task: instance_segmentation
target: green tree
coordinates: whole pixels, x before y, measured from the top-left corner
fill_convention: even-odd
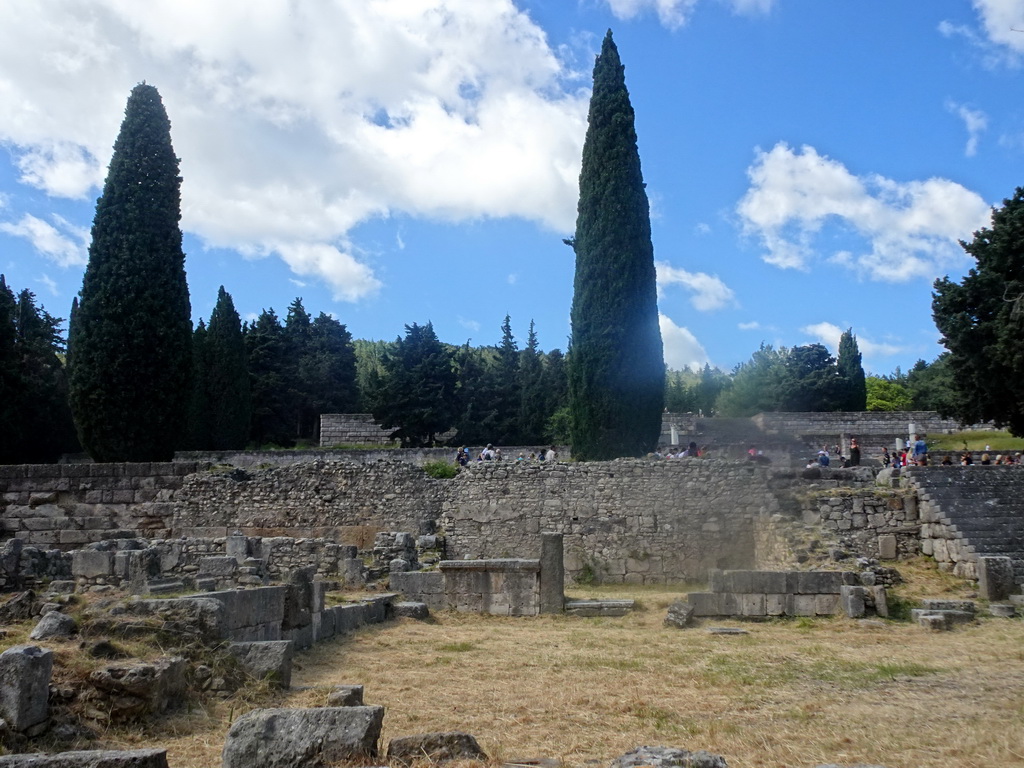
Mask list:
[[[842,333],[839,345],[837,363],[838,374],[842,380],[842,388],[845,394],[840,409],[847,411],[864,411],[867,407],[867,393],[865,375],[862,365],[862,357],[855,337],[851,327]]]
[[[867,394],[866,401],[868,411],[902,411],[911,409],[911,394],[905,386],[896,381],[877,376],[867,376],[866,381],[866,390]]]
[[[811,344],[791,348],[785,358],[784,367],[786,375],[779,400],[779,408],[784,411],[803,412],[819,412],[841,410],[846,402],[844,382],[840,377],[835,360],[822,344]]]
[[[758,413],[780,410],[783,395],[789,375],[786,369],[788,351],[784,348],[776,351],[773,346],[762,343],[748,361],[740,364],[734,369],[731,381],[722,391],[716,400],[715,411],[725,417],[748,417]]]
[[[507,445],[513,445],[521,442],[520,413],[522,402],[520,375],[520,354],[511,327],[510,315],[506,315],[502,325],[502,339],[497,349],[493,381],[494,405],[496,412],[496,432],[488,442]]]
[[[216,303],[210,317],[205,339],[205,368],[204,375],[208,450],[243,449],[249,439],[252,405],[247,356],[240,319],[230,295],[220,286]]]
[[[355,411],[359,402],[359,393],[356,378],[356,359],[351,336],[346,326],[336,319],[320,311],[310,325],[308,342],[304,354],[299,363],[299,376],[303,383],[305,416],[309,436],[314,442],[319,443],[319,416],[323,413],[350,413]]]
[[[384,360],[385,377],[373,410],[374,418],[385,428],[393,429],[392,438],[398,438],[406,445],[421,445],[434,443],[436,436],[452,427],[456,417],[456,376],[450,351],[438,340],[431,323],[406,325],[406,335],[397,339],[394,347]]]
[[[519,370],[518,374],[519,378],[520,403],[519,412],[519,434],[518,443],[526,445],[539,443],[544,440],[544,427],[548,417],[546,397],[544,386],[544,368],[534,323],[531,319],[526,345],[520,354]]]
[[[0,274],[0,427],[3,431],[3,438],[0,442],[0,463],[49,463],[57,461],[62,453],[80,450],[67,400],[68,389],[65,369],[62,360],[65,345],[60,330],[61,319],[52,316],[36,303],[34,293],[23,289],[16,298]]]
[[[933,297],[933,317],[942,337],[941,342],[950,352],[949,364],[952,374],[953,415],[965,423],[991,421],[1018,436],[1024,436],[1024,400],[1018,391],[1024,376],[1024,187],[1019,187],[1012,198],[1003,201],[1003,206],[993,210],[991,225],[976,232],[972,241],[960,244],[977,263],[959,284],[946,277],[935,281]]]
[[[191,397],[189,404],[187,438],[182,446],[189,450],[202,451],[209,450],[209,410],[207,376],[209,365],[209,357],[206,344],[207,330],[205,323],[201,318],[193,332],[192,345],[193,364]]]
[[[180,227],[180,167],[171,145],[170,122],[155,87],[141,83],[131,91],[93,223],[89,259],[69,333],[70,403],[82,445],[96,461],[168,461],[184,437],[190,396],[192,325]]]
[[[575,237],[569,241],[577,256],[571,317],[572,335],[569,357],[569,394],[573,454],[581,460],[603,460],[623,456],[642,456],[659,442],[665,386],[663,350],[658,318],[655,273],[648,204],[637,145],[633,111],[624,79],[624,70],[609,29],[596,60],[580,177],[580,192]]]
[[[905,385],[911,397],[911,404],[907,407],[917,410],[937,411],[944,416],[951,417],[956,414],[957,393],[950,364],[950,352],[943,352],[929,365],[923,360],[918,360],[904,378]]]
[[[291,373],[288,342],[278,317],[273,309],[264,309],[255,322],[246,327],[244,334],[250,379],[252,409],[250,437],[259,446],[267,445],[290,446],[294,444],[294,426],[291,391],[289,384]]]

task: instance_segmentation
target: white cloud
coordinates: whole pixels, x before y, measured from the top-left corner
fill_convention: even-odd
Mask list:
[[[0,140],[11,151],[23,182],[58,197],[89,198],[102,181],[130,89],[141,78],[157,86],[167,107],[183,178],[183,227],[214,247],[234,248],[246,254],[279,253],[299,275],[326,281],[337,296],[354,301],[380,286],[348,240],[348,233],[361,222],[395,213],[453,221],[485,217],[519,217],[567,234],[574,228],[579,167],[589,94],[548,44],[544,31],[510,0],[380,0],[376,2],[296,3],[285,0],[238,2],[84,0],[4,0],[0,12]]]
[[[628,20],[649,11],[655,11],[661,24],[671,29],[683,26],[699,0],[606,0],[614,16],[619,19]]]
[[[687,328],[678,326],[667,316],[659,313],[659,321],[663,344],[665,363],[671,370],[680,370],[687,368],[698,370],[710,361],[702,345]]]
[[[630,20],[649,12],[655,12],[661,24],[670,29],[676,29],[686,24],[700,0],[605,0],[615,17],[624,20]],[[741,15],[755,15],[769,13],[776,0],[719,0],[731,8],[734,13]]]
[[[41,255],[63,267],[86,264],[88,232],[79,228],[57,215],[51,216],[56,226],[27,213],[16,223],[0,222],[0,231],[28,240]]]
[[[840,340],[844,330],[832,323],[826,321],[801,327],[801,332],[807,334],[816,341],[827,347],[833,355],[837,355]],[[874,342],[855,333],[858,349],[864,357],[881,357],[894,355],[906,351],[904,347],[887,343]]]
[[[477,321],[464,318],[461,316],[457,316],[457,321],[461,326],[473,332],[478,332],[482,325]]]
[[[1018,0],[973,0],[973,6],[978,13],[986,36],[990,43],[1001,48],[1011,57],[1011,61],[1019,62],[1024,51],[1024,14],[1024,5]]]
[[[949,101],[946,105],[947,110],[961,118],[968,133],[968,139],[965,149],[965,155],[970,158],[976,155],[980,135],[988,128],[988,118],[984,112],[972,109],[966,105]]]
[[[766,250],[763,260],[781,268],[806,269],[815,254],[814,239],[825,224],[837,220],[869,243],[869,251],[856,255],[837,253],[833,258],[873,280],[901,282],[916,278],[931,279],[969,261],[957,242],[990,223],[990,208],[980,196],[956,183],[939,178],[901,183],[876,175],[857,177],[839,162],[818,154],[813,147],[803,146],[798,152],[781,142],[768,152],[760,151],[747,173],[752,184],[736,208],[746,233],[758,236]]]
[[[657,278],[659,290],[663,290],[665,286],[676,284],[683,286],[692,292],[691,302],[695,309],[702,311],[710,311],[736,304],[734,291],[717,277],[703,273],[692,273],[682,269],[676,268],[664,262],[656,262]]]
[[[516,285],[518,281],[519,277],[517,273],[511,273],[506,276],[506,281],[508,285]]]
[[[761,329],[761,324],[757,321],[752,321],[748,322],[744,322],[738,323],[738,329],[746,331],[749,330],[757,330]]]
[[[695,226],[695,230],[696,234],[704,236],[705,235],[711,234],[712,230],[710,226],[707,223],[701,222]]]
[[[55,296],[59,295],[57,284],[54,280],[44,273],[36,280],[44,286],[51,295]]]

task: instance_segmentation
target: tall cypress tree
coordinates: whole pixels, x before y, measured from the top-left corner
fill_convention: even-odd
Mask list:
[[[190,392],[191,354],[191,314],[180,227],[180,166],[171,144],[170,123],[156,87],[140,83],[131,92],[93,224],[89,258],[77,307],[69,331],[70,401],[82,445],[96,461],[136,461],[169,460],[184,436]]]
[[[569,374],[572,451],[581,460],[600,460],[644,454],[655,446],[660,434],[665,385],[663,350],[657,311],[656,282],[648,203],[641,172],[633,110],[624,81],[624,70],[609,29],[595,63],[587,132],[583,149],[576,233],[570,242],[576,254]]]
[[[864,411],[867,407],[867,392],[866,379],[862,364],[862,357],[855,337],[850,328],[842,333],[838,349],[837,366],[839,374],[843,381],[846,394],[842,408],[848,411]]]

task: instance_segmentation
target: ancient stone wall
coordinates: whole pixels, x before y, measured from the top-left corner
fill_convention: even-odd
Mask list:
[[[389,437],[392,430],[383,428],[374,421],[372,414],[321,414],[320,421],[320,446],[327,446],[349,444],[392,444],[396,442]]]
[[[709,567],[741,568],[754,564],[753,521],[756,516],[774,511],[776,502],[767,486],[767,469],[757,464],[694,459],[665,461],[619,460],[603,463],[509,466],[477,466],[453,479],[443,505],[442,526],[448,538],[450,558],[469,556],[491,558],[515,556],[536,557],[540,550],[541,530],[564,534],[566,573],[574,579],[593,577],[608,582],[658,583],[705,579]]]
[[[71,549],[87,543],[123,535],[165,538],[171,534],[176,497],[186,476],[204,469],[205,465],[193,462],[161,463],[61,464],[39,465],[0,465],[0,535],[4,538],[17,537],[37,547]]]
[[[443,482],[429,477],[419,468],[403,462],[380,462],[364,465],[336,462],[312,462],[307,464],[243,471],[198,473],[186,478],[175,505],[174,528],[176,536],[220,537],[236,532],[252,536],[289,536],[297,538],[325,538],[367,549],[372,545],[374,534],[380,530],[407,531],[414,534],[427,533],[439,514],[445,489]]]
[[[857,436],[900,435],[906,439],[909,425],[914,423],[917,434],[947,434],[963,429],[956,420],[943,418],[933,411],[894,411],[890,412],[771,412],[761,413],[753,417],[753,421],[765,432],[776,432],[796,435],[817,434],[834,434],[851,433]]]

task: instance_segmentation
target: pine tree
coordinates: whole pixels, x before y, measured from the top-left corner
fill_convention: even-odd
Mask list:
[[[290,374],[290,363],[288,357],[288,343],[278,317],[273,309],[264,309],[256,321],[245,329],[244,336],[248,359],[252,403],[251,438],[258,446],[273,445],[288,447],[294,443],[294,425],[288,381]]]
[[[208,392],[208,371],[210,364],[207,348],[207,329],[204,321],[200,319],[193,333],[192,344],[193,367],[191,395],[189,404],[187,437],[183,445],[186,450],[201,451],[210,450],[210,430]]]
[[[141,83],[130,94],[101,198],[97,202],[87,266],[77,308],[69,328],[70,403],[82,444],[96,461],[168,461],[184,437],[190,394],[192,325],[180,227],[180,167],[170,142],[170,124],[157,89]]]
[[[544,440],[544,427],[548,416],[543,377],[543,363],[538,347],[538,341],[534,323],[531,319],[526,345],[520,354],[519,374],[520,400],[519,424],[520,430],[519,443],[526,445],[539,443]]]
[[[583,151],[576,232],[571,242],[576,256],[569,370],[569,393],[573,455],[582,461],[641,455],[654,448],[660,435],[665,385],[663,352],[657,309],[656,286],[648,202],[644,188],[634,126],[634,114],[624,80],[624,70],[609,29],[594,67],[594,84]]]
[[[24,424],[21,413],[20,403],[23,389],[17,346],[17,301],[14,294],[5,282],[4,276],[0,274],[0,433],[4,436],[0,443],[0,463],[14,463],[19,461],[18,455]]]
[[[437,435],[451,428],[456,418],[456,377],[450,352],[437,338],[431,323],[421,326],[416,324],[406,325],[406,337],[397,339],[394,349],[385,359],[385,379],[373,411],[374,418],[384,427],[393,429],[391,436],[402,440],[403,444],[416,446],[433,443]]]
[[[312,322],[309,329],[309,338],[305,355],[299,365],[300,376],[303,381],[310,432],[309,436],[315,443],[319,443],[319,416],[323,413],[350,413],[355,411],[360,399],[356,379],[356,360],[351,335],[344,324],[322,312]]]
[[[246,351],[239,317],[230,295],[220,286],[217,301],[211,315],[205,338],[205,376],[208,441],[208,450],[244,449],[249,437],[252,403]]]
[[[494,405],[497,412],[496,431],[488,442],[507,445],[514,445],[521,442],[519,420],[521,400],[521,390],[519,376],[520,357],[518,347],[512,332],[510,316],[506,314],[502,326],[502,339],[497,349],[494,386]]]
[[[841,336],[838,351],[837,366],[839,374],[843,381],[846,394],[842,409],[848,411],[864,411],[867,407],[867,389],[865,373],[862,366],[862,357],[855,337],[852,332],[852,328],[848,328]]]

